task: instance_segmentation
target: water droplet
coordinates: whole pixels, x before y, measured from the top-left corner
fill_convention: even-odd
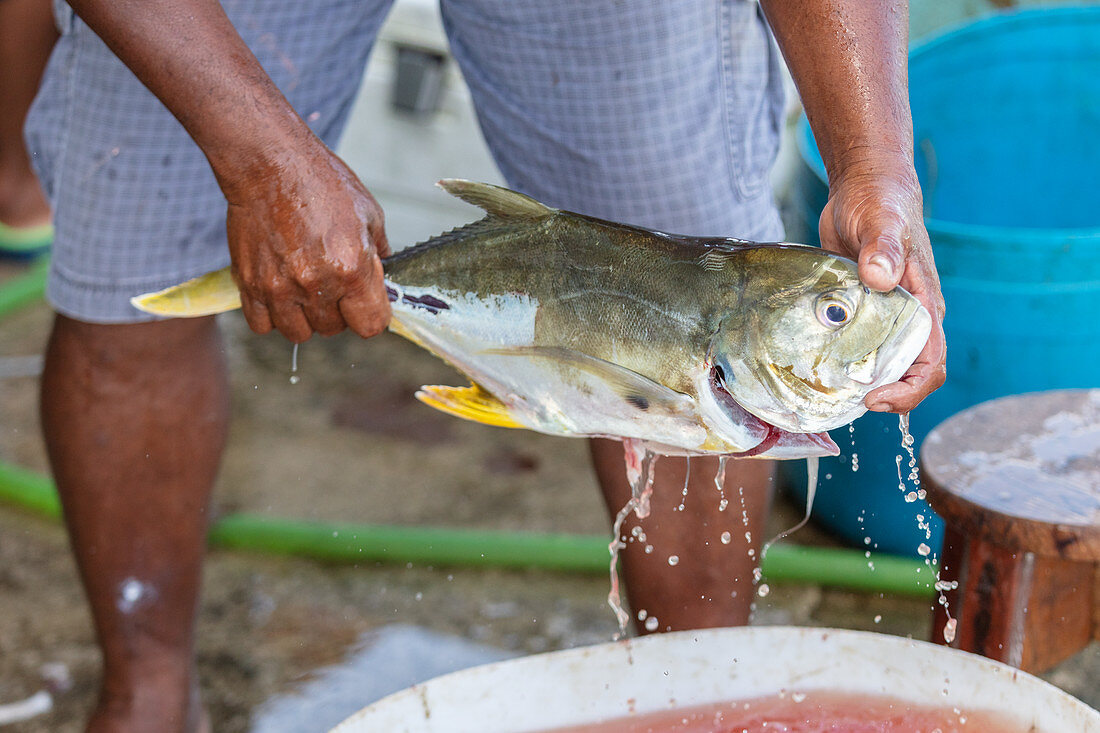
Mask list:
[[[723,544],[729,544],[731,541],[731,533],[728,531],[724,531],[721,535],[720,539]]]
[[[956,619],[948,619],[943,630],[943,636],[944,640],[947,644],[951,644],[954,640],[956,635],[957,622]]]
[[[807,695],[805,693],[797,692],[793,692],[791,696],[792,701],[796,703],[801,703],[806,699]]]
[[[764,597],[768,595],[770,591],[768,584],[764,583],[759,586],[757,592],[760,597]]]
[[[640,609],[637,613],[637,617],[639,621],[643,621],[648,617],[648,612],[644,609]]]
[[[926,557],[931,553],[931,548],[926,544],[922,543],[918,545],[917,552],[922,556]]]
[[[647,544],[644,548],[644,552],[647,554],[651,554],[652,553],[654,548],[652,544]]]
[[[668,558],[668,563],[671,567],[677,565],[679,561],[679,557],[676,555],[670,555]]]
[[[418,591],[415,595],[415,600],[420,602],[423,598],[423,593]]]
[[[653,616],[646,619],[645,622],[645,626],[646,630],[651,631],[656,631],[659,625],[658,617]]]
[[[300,383],[300,378],[298,374],[298,362],[299,344],[295,343],[292,348],[291,367],[291,375],[289,380],[292,385]]]
[[[725,511],[728,506],[728,499],[722,498],[719,503],[719,511]]]

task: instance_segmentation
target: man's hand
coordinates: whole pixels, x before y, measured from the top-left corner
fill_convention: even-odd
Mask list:
[[[899,172],[890,172],[891,166],[866,164],[846,168],[843,174],[835,177],[830,188],[830,197],[818,223],[822,247],[859,261],[859,276],[866,286],[879,291],[891,290],[899,284],[920,301],[933,317],[933,328],[927,343],[915,362],[898,382],[880,387],[866,396],[865,404],[872,411],[907,413],[925,397],[944,383],[946,375],[946,347],[942,325],[945,309],[928,235],[923,224],[921,192],[911,167],[901,164]]]
[[[68,0],[79,15],[179,120],[207,157],[228,202],[228,234],[235,275],[241,291],[243,309],[250,326],[261,334],[276,328],[292,341],[304,341],[314,332],[331,335],[349,327],[364,337],[383,330],[390,315],[379,258],[388,254],[381,209],[351,171],[309,129],[273,83],[230,22],[219,0]]]
[[[901,0],[867,3],[860,0],[760,0],[795,80],[830,179],[830,198],[819,223],[822,246],[858,260],[861,280],[870,288],[887,291],[900,284],[919,299],[935,319],[931,339],[900,382],[873,390],[864,401],[870,410],[908,412],[945,380],[945,346],[942,325],[944,307],[927,234],[923,226],[921,194],[912,165],[913,134],[907,91],[908,2]]]
[[[240,177],[240,183],[222,182],[229,203],[227,227],[234,276],[241,291],[242,309],[251,328],[258,333],[268,333],[273,327],[293,342],[306,341],[314,331],[323,335],[337,334],[347,327],[364,337],[371,337],[386,328],[390,315],[380,258],[389,254],[382,209],[350,169],[319,141],[305,141],[305,152],[291,148],[274,163]]]

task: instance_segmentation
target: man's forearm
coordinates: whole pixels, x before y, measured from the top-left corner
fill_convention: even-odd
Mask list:
[[[795,81],[831,180],[852,166],[912,165],[912,126],[907,89],[908,3],[904,0],[760,0]]]
[[[267,163],[287,141],[310,133],[247,47],[216,0],[71,0],[70,5],[152,92],[166,105],[205,153],[224,188],[253,168]]]

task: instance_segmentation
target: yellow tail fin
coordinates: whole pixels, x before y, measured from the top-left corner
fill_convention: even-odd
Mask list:
[[[194,317],[212,315],[241,307],[238,287],[232,278],[229,268],[224,268],[157,292],[140,295],[131,299],[131,303],[140,310],[156,315],[175,317]]]
[[[479,385],[475,384],[469,387],[455,387],[428,385],[424,386],[416,393],[416,397],[424,403],[443,412],[459,417],[481,423],[500,427],[517,428],[527,428],[513,418],[507,406]]]

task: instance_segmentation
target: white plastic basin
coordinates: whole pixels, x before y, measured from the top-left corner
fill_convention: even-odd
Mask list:
[[[334,733],[517,733],[602,721],[632,715],[765,696],[784,691],[791,693],[827,690],[859,694],[886,695],[924,706],[999,711],[1047,733],[1100,733],[1100,713],[1048,683],[1001,663],[941,646],[880,634],[842,630],[781,627],[753,627],[672,633],[516,659],[451,673],[391,695],[358,712],[335,729]]]

